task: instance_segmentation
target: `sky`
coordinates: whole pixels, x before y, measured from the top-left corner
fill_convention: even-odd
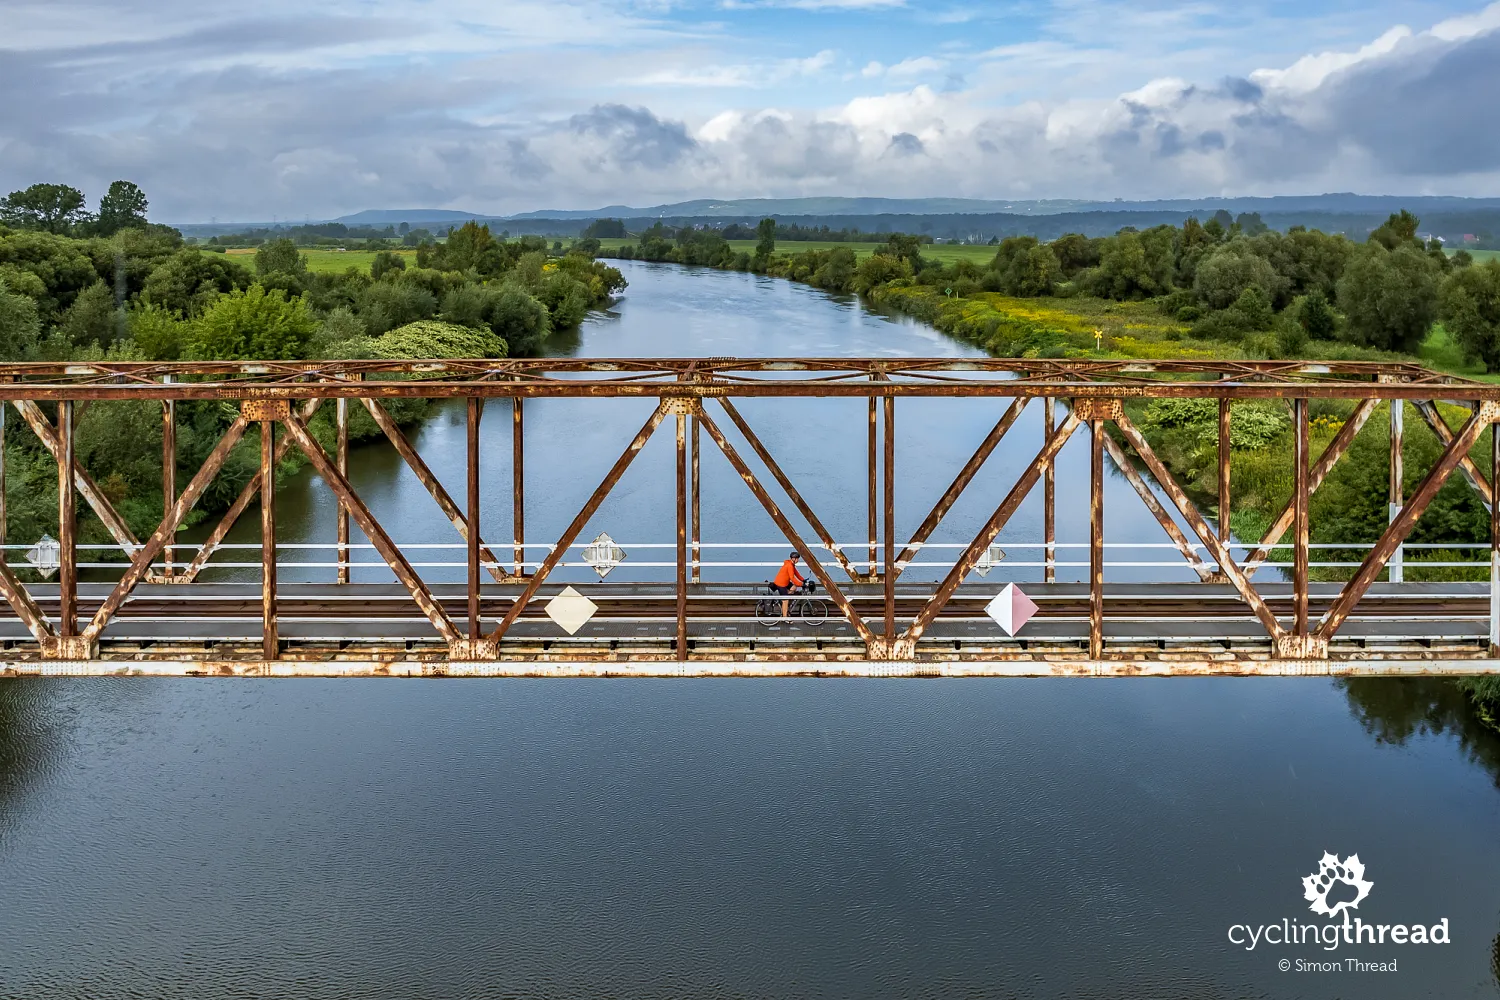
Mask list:
[[[74,184],[95,200],[112,179],[131,179],[146,189],[158,222],[321,219],[369,208],[444,208],[486,213],[651,205],[695,198],[846,196],[1016,198],[1150,198],[1321,193],[1500,195],[1500,6],[1414,0],[1187,0],[1017,0],[265,0],[215,5],[196,0],[4,0],[0,5],[0,192],[42,181]]]

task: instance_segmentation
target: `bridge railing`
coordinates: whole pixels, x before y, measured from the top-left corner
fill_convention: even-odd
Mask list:
[[[275,549],[278,569],[371,570],[390,572],[390,566],[382,560],[359,560],[357,554],[379,554],[372,543],[276,542]],[[991,582],[1035,582],[1030,575],[1018,576],[1011,570],[1088,570],[1089,542],[1054,542],[1053,551],[1067,550],[1086,558],[1045,558],[1046,542],[1004,542],[1005,551],[1028,551],[1027,558],[1006,557],[995,568]],[[700,545],[706,556],[690,564],[701,569],[747,569],[774,573],[781,565],[781,558],[753,558],[754,553],[769,550],[784,554],[787,543],[704,542]],[[1181,553],[1174,543],[1136,542],[1103,542],[1103,568],[1187,570],[1181,558],[1153,559],[1145,557],[1154,552]],[[1404,543],[1402,548],[1410,552],[1472,552],[1474,559],[1417,559],[1407,564],[1410,569],[1458,568],[1489,572],[1491,545],[1484,543]],[[407,561],[414,569],[466,571],[465,543],[396,542],[399,548],[415,554]],[[77,543],[75,565],[79,570],[126,571],[133,549],[114,543]],[[200,571],[212,577],[214,570],[255,570],[257,578],[263,567],[261,560],[237,560],[235,553],[262,553],[261,543],[220,543]],[[549,543],[531,542],[522,547],[533,552],[521,560],[480,560],[483,569],[504,569],[518,564],[529,571],[542,566],[542,557],[554,548]],[[676,559],[633,556],[613,572],[616,581],[639,569],[676,569]],[[36,572],[36,564],[25,556],[33,545],[11,543],[0,547],[6,554],[5,565],[13,571]],[[595,567],[584,558],[588,543],[574,543],[567,554],[553,565],[554,570],[573,569],[592,575]],[[1376,547],[1373,542],[1308,543],[1309,552],[1327,551],[1369,553]],[[625,551],[663,555],[676,550],[673,542],[617,542]],[[1308,559],[1311,569],[1357,569],[1364,560]],[[953,559],[914,559],[903,564],[905,569],[951,569]],[[156,560],[149,565],[153,572],[164,577],[187,566],[188,562]],[[962,543],[928,543],[913,547],[920,552],[958,552],[967,547]],[[1264,569],[1291,570],[1295,561],[1269,559],[1259,564]],[[1189,545],[1212,570],[1219,567],[1204,545]],[[1259,547],[1256,543],[1230,542],[1230,552],[1250,553]],[[843,551],[857,551],[869,545],[868,541],[837,545]],[[873,565],[859,562],[877,576],[885,570],[878,560]],[[753,583],[758,577],[740,576],[725,581]],[[721,558],[715,552],[745,553],[740,558]],[[832,550],[814,542],[812,550],[831,554]],[[121,557],[108,559],[88,558],[88,553]],[[106,571],[92,579],[118,578]],[[308,560],[308,552],[327,558]]]

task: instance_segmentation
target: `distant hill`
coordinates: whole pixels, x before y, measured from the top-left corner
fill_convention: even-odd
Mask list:
[[[373,209],[324,221],[332,221],[350,225],[395,225],[405,221],[410,224],[418,222],[451,222],[456,224],[475,218],[495,218],[470,212],[433,209],[409,209],[397,210]]]
[[[656,217],[738,218],[748,216],[866,216],[889,215],[966,214],[1010,212],[1025,214],[1076,210],[1085,202],[1066,200],[1048,201],[983,200],[948,198],[908,199],[822,197],[818,198],[700,200],[638,208],[617,205],[595,210],[543,210],[512,215],[510,219],[559,219],[613,217],[647,218]]]
[[[536,211],[504,216],[440,209],[372,209],[330,220],[351,226],[428,228],[436,234],[472,218],[514,235],[532,233],[556,237],[574,237],[591,219],[618,218],[634,233],[660,221],[669,225],[721,227],[732,223],[752,224],[767,216],[806,227],[923,233],[937,238],[970,241],[1025,234],[1048,240],[1069,231],[1102,236],[1127,225],[1143,228],[1164,223],[1179,224],[1190,214],[1203,219],[1221,210],[1234,215],[1255,211],[1273,229],[1302,225],[1361,239],[1392,212],[1407,208],[1422,218],[1422,229],[1456,242],[1475,235],[1484,246],[1500,238],[1500,198],[1474,198],[1327,193],[1318,195],[1146,200],[1024,200],[831,198],[697,200],[644,208],[616,205],[590,210]],[[203,237],[249,229],[244,223],[178,225],[186,235]]]

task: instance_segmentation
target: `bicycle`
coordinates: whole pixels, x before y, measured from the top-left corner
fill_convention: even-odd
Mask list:
[[[805,590],[798,594],[780,595],[767,581],[764,585],[763,595],[757,601],[755,609],[757,623],[766,626],[778,625],[783,622],[799,622],[815,627],[820,626],[827,621],[827,605],[824,600],[810,596],[811,590]],[[782,601],[787,602],[787,615],[782,615]]]

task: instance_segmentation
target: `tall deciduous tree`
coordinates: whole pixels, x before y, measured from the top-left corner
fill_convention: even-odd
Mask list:
[[[1387,350],[1414,353],[1428,333],[1437,314],[1438,276],[1435,267],[1422,251],[1408,245],[1389,251],[1379,242],[1373,241],[1355,251],[1338,283],[1338,304],[1348,320],[1342,329],[1343,338],[1356,344]]]
[[[256,273],[261,276],[272,274],[302,275],[306,270],[306,262],[301,256],[296,245],[291,239],[283,238],[267,242],[257,249],[255,257]]]
[[[776,221],[772,218],[764,218],[757,224],[757,235],[758,241],[755,253],[756,258],[763,261],[771,257],[775,250],[776,242]]]
[[[35,184],[21,191],[16,191],[0,201],[0,221],[18,228],[39,229],[58,234],[67,234],[77,224],[87,219],[83,192],[68,185],[54,184]]]
[[[101,235],[110,235],[124,228],[145,227],[148,202],[143,191],[134,182],[118,180],[111,183],[107,192],[100,200],[97,224]]]
[[[1444,324],[1468,357],[1482,362],[1488,372],[1500,371],[1500,261],[1491,260],[1484,264],[1456,269],[1442,284],[1440,292],[1440,314]]]
[[[318,324],[305,298],[287,299],[281,290],[268,292],[257,284],[242,292],[238,291],[219,297],[192,326],[185,352],[191,359],[299,359],[305,356],[307,343],[317,330]]]

